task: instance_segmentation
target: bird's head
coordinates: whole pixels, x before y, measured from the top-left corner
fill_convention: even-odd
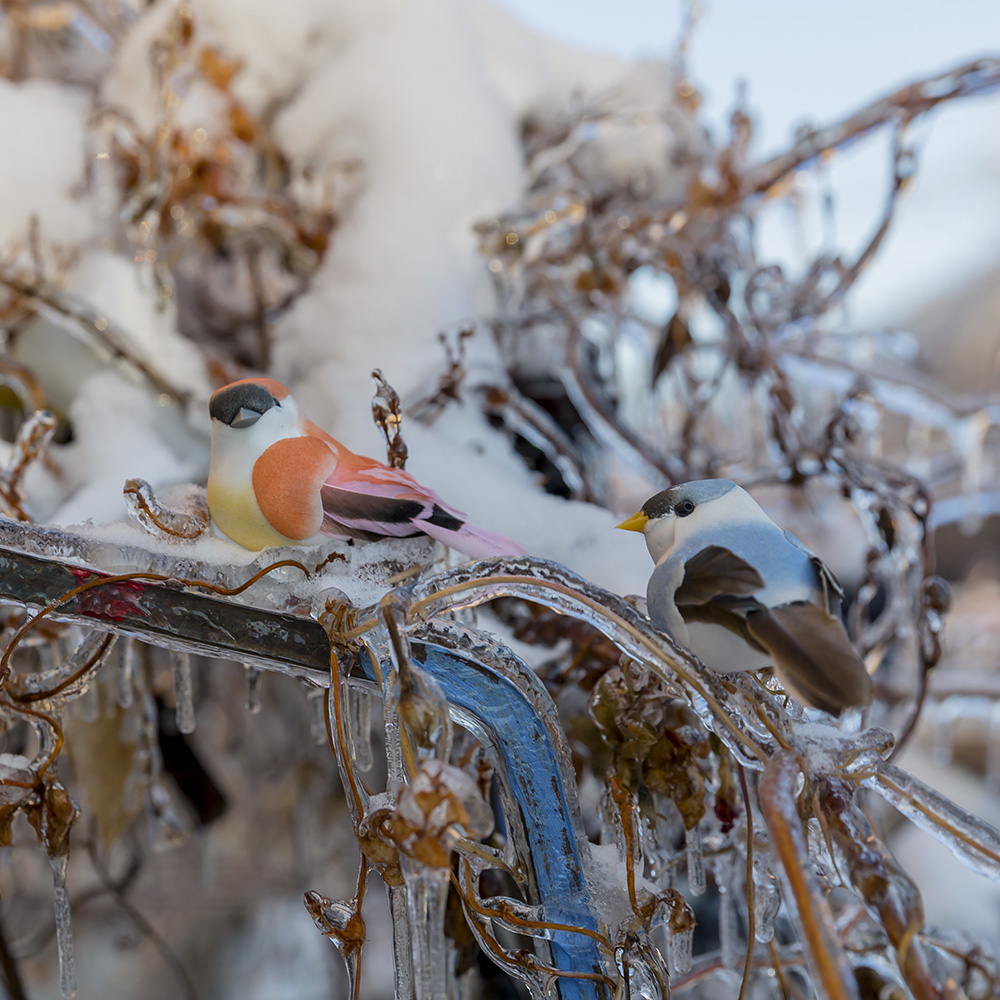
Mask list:
[[[276,441],[301,433],[298,408],[287,388],[277,380],[266,378],[250,378],[231,383],[217,390],[210,399],[209,410],[212,420],[213,444],[237,444],[259,454]]]
[[[655,563],[659,564],[676,542],[702,530],[710,525],[718,510],[711,505],[736,492],[744,493],[734,482],[722,478],[689,482],[666,489],[648,499],[637,512],[616,526],[626,530],[640,531],[644,534],[648,550]]]

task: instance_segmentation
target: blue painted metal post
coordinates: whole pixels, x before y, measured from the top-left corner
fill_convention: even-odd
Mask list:
[[[424,658],[423,667],[439,682],[448,701],[474,716],[491,732],[507,773],[508,784],[521,810],[539,898],[548,919],[598,931],[598,923],[585,877],[580,845],[577,840],[576,788],[568,785],[559,758],[568,759],[568,750],[556,744],[562,737],[554,705],[536,675],[522,664],[521,677],[504,676],[487,664],[455,654],[452,650],[414,641],[414,654]],[[605,972],[596,940],[586,935],[570,932],[553,932],[550,942],[553,967],[566,971]],[[609,991],[599,980],[559,979],[560,1000],[604,1000]],[[552,707],[548,726],[535,705],[540,701]]]

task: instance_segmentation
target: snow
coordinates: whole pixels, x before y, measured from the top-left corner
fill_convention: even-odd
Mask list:
[[[172,407],[161,405],[159,394],[134,384],[119,373],[109,370],[85,378],[70,409],[75,441],[57,450],[68,497],[51,518],[53,524],[70,525],[89,518],[105,522],[122,517],[125,511],[122,489],[126,480],[135,477],[146,479],[156,491],[173,484],[203,477],[207,474],[207,454],[204,442],[199,446],[186,427],[179,411]]]
[[[160,301],[158,284],[150,266],[138,266],[129,258],[103,250],[92,250],[85,253],[74,268],[67,282],[67,291],[77,296],[128,338],[128,345],[133,353],[173,384],[180,386],[202,399],[210,395],[211,389],[201,352],[195,345],[177,332],[175,306],[172,300]]]
[[[0,133],[4,138],[4,151],[0,161],[0,247],[6,257],[13,246],[27,240],[32,216],[37,219],[41,236],[49,242],[66,248],[87,235],[90,224],[89,205],[73,193],[83,180],[84,166],[82,153],[88,102],[79,91],[45,80],[29,80],[17,84],[0,78]]]
[[[289,384],[306,414],[358,451],[381,456],[383,444],[370,419],[371,369],[380,365],[408,403],[429,391],[445,363],[436,334],[491,312],[492,291],[471,224],[517,202],[523,184],[518,115],[563,107],[577,88],[600,92],[624,72],[622,60],[590,56],[533,35],[492,4],[434,0],[415,8],[398,0],[343,6],[334,12],[317,0],[251,7],[228,0],[206,0],[193,6],[197,44],[219,45],[242,62],[233,90],[255,114],[273,106],[275,139],[296,165],[320,173],[355,159],[361,166],[354,193],[342,206],[332,245],[313,284],[276,326],[273,374]],[[64,498],[48,505],[55,524],[121,521],[123,480],[138,475],[160,492],[174,482],[202,481],[207,471],[207,419],[201,406],[211,390],[197,350],[177,334],[174,305],[159,301],[154,276],[119,253],[89,246],[70,275],[68,289],[113,323],[135,353],[195,396],[188,427],[178,411],[118,373],[98,372],[81,381],[68,404],[76,439],[58,452],[65,475]],[[481,525],[517,538],[533,553],[566,563],[599,584],[626,591],[642,590],[649,565],[642,547],[612,531],[617,517],[597,507],[544,495],[504,438],[486,424],[473,401],[448,409],[432,429],[406,421],[412,472]],[[175,9],[162,2],[148,8],[132,27],[102,88],[102,101],[123,109],[146,133],[155,126],[154,84],[148,54],[151,42],[167,30]],[[200,85],[178,82],[176,121],[210,128],[219,115],[218,99]],[[469,344],[470,382],[495,370],[492,338],[483,329]],[[626,153],[608,135],[595,169],[631,170]],[[670,140],[668,128],[650,129],[641,153],[650,171]],[[659,72],[646,67],[631,71],[620,95],[641,90]],[[216,550],[207,559],[236,564],[232,554]]]
[[[369,407],[371,367],[392,365],[391,378],[402,393],[431,384],[442,363],[436,332],[479,316],[490,304],[490,280],[476,249],[473,221],[512,203],[518,197],[522,167],[516,127],[479,59],[476,38],[456,3],[435,0],[417,6],[388,0],[356,7],[354,29],[342,49],[305,84],[274,121],[277,138],[292,156],[308,165],[360,160],[360,193],[346,208],[311,292],[301,297],[279,325],[274,370],[293,384],[301,405],[320,423]],[[488,351],[488,340],[479,338],[476,351]]]

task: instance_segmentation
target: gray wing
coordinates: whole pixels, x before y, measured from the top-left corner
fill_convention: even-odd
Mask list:
[[[838,614],[844,595],[844,590],[838,579],[821,558],[810,550],[790,531],[784,530],[783,534],[787,541],[807,555],[817,574],[827,608],[833,614]]]

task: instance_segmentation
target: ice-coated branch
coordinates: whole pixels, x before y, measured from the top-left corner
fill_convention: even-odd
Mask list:
[[[148,531],[176,538],[189,539],[197,538],[205,532],[209,523],[208,505],[201,496],[189,501],[187,510],[174,510],[167,507],[157,499],[149,483],[139,478],[126,480],[123,492],[128,513]]]
[[[588,622],[614,642],[625,653],[646,664],[688,699],[695,710],[739,758],[757,769],[773,753],[773,744],[753,728],[753,722],[742,716],[735,717],[723,707],[732,690],[719,674],[701,669],[692,657],[657,630],[624,599],[594,586],[561,565],[530,557],[517,559],[489,560],[467,564],[418,582],[412,589],[411,615],[424,617],[457,607],[472,607],[502,597],[519,597],[539,603]],[[782,712],[762,690],[759,697],[780,720]]]
[[[854,802],[854,789],[842,783],[826,780],[819,783],[817,801],[832,837],[847,861],[849,878],[857,893],[871,909],[875,911],[894,949],[897,963],[916,1000],[943,1000],[943,991],[935,981],[919,938],[924,928],[924,917],[921,896],[914,883],[903,873],[875,834],[865,815]]]
[[[812,868],[806,861],[808,852],[802,821],[797,806],[798,783],[803,775],[801,763],[792,753],[781,753],[774,757],[765,768],[758,783],[758,794],[761,810],[778,864],[778,873],[789,899],[793,902],[808,965],[818,994],[830,1000],[860,1000],[849,961],[838,938],[832,914]]]
[[[57,420],[51,412],[39,409],[34,411],[22,424],[17,433],[11,457],[0,471],[0,499],[18,519],[26,521],[31,519],[25,507],[23,479],[30,465],[44,459],[57,426]]]
[[[1000,832],[983,820],[961,808],[945,796],[894,764],[881,763],[864,783],[877,792],[917,826],[947,846],[957,858],[968,867],[1000,883]]]
[[[841,148],[892,121],[909,121],[926,113],[944,102],[967,96],[988,93],[1000,86],[1000,58],[991,57],[964,64],[933,77],[907,85],[871,103],[861,110],[834,124],[804,134],[791,149],[749,170],[744,179],[744,188],[748,193],[763,194],[794,170],[801,168],[832,150]]]

